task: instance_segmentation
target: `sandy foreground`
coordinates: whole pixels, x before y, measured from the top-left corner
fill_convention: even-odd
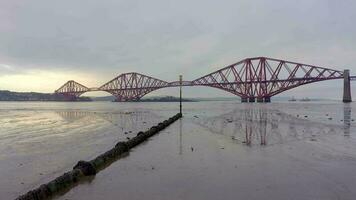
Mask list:
[[[356,142],[354,134],[353,105],[345,106],[341,104],[326,104],[316,108],[311,104],[274,104],[256,106],[222,102],[201,104],[187,103],[184,118],[130,152],[128,156],[117,161],[94,177],[82,183],[56,199],[154,199],[356,199]],[[43,134],[31,139],[27,137],[14,136],[14,129],[2,123],[3,127],[7,127],[7,134],[1,134],[0,139],[3,143],[13,136],[21,142],[13,141],[13,149],[3,147],[0,159],[0,169],[1,199],[12,199],[27,190],[47,181],[69,169],[80,159],[90,159],[110,148],[118,139],[123,140],[138,130],[149,127],[175,112],[169,104],[157,107],[150,104],[146,114],[139,113],[133,121],[133,125],[122,127],[118,134],[118,123],[123,118],[117,119],[111,113],[111,123],[96,114],[106,113],[107,109],[101,107],[100,112],[78,108],[56,116],[48,117],[52,111],[42,109],[39,113],[48,116],[43,118],[50,119],[59,126],[43,127]],[[129,105],[122,116],[134,116]],[[111,111],[121,114],[121,110]],[[26,109],[26,113],[35,111]],[[38,114],[31,114],[37,119]],[[62,128],[62,135],[57,136]],[[148,113],[155,110],[154,115]],[[76,134],[75,141],[71,138]],[[8,109],[10,113],[17,112]],[[3,117],[5,111],[1,111]]]

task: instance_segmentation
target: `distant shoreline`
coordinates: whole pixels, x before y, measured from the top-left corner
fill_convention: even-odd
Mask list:
[[[63,102],[67,101],[66,97],[62,95],[56,94],[45,93],[29,92],[13,92],[5,90],[0,90],[0,101],[4,101],[23,102],[27,101],[50,102]],[[87,102],[92,101],[92,99],[88,97],[80,97],[76,100],[79,102]]]
[[[15,92],[4,90],[0,90],[0,101],[15,102],[68,102],[68,100],[65,96],[57,94],[44,93],[30,92]],[[130,101],[133,102],[178,102],[180,101],[178,97],[168,96],[164,96],[166,97],[154,97],[144,98],[137,101]],[[105,101],[115,101],[115,97],[111,96],[105,97],[87,97],[83,96],[72,102],[82,102]],[[197,102],[197,100],[193,100],[184,98],[181,100],[184,102]]]

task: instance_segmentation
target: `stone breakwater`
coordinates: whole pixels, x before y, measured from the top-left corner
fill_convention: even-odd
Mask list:
[[[158,133],[182,117],[182,114],[179,113],[164,121],[144,132],[138,132],[137,136],[125,142],[118,142],[113,148],[102,154],[98,156],[94,159],[89,161],[80,161],[74,166],[72,170],[53,180],[46,184],[41,185],[40,187],[29,192],[17,198],[16,200],[42,200],[49,199],[54,196],[62,193],[68,190],[80,182],[79,181],[83,180],[87,177],[94,176],[100,171],[104,169],[125,154],[131,149],[135,147],[154,135]]]

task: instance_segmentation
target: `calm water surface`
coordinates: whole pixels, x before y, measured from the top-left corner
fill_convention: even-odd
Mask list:
[[[353,199],[356,195],[356,145],[355,134],[356,104],[345,104],[334,102],[294,102],[262,104],[244,104],[228,101],[226,102],[200,102],[184,103],[184,118],[134,150],[126,157],[116,162],[93,179],[73,189],[57,199],[115,199],[119,196],[128,199],[139,199],[143,197],[153,199],[234,199],[239,198],[254,199]],[[138,131],[145,130],[177,112],[178,103],[122,103],[100,102],[64,103],[0,102],[0,199],[14,199],[19,195],[44,183],[71,169],[78,160],[88,160],[109,149],[119,141],[123,141],[135,136]]]

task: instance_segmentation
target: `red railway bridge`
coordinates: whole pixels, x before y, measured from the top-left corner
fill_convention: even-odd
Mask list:
[[[356,77],[350,76],[349,70],[340,71],[322,67],[294,62],[264,57],[256,57],[254,58],[247,58],[236,63],[230,65],[192,81],[183,81],[182,86],[208,86],[226,91],[240,97],[242,102],[270,102],[271,97],[283,92],[297,87],[303,85],[327,80],[344,79],[344,87],[343,102],[352,102],[351,96],[350,81],[356,79]],[[86,92],[95,91],[105,91],[115,96],[117,101],[137,101],[150,92],[163,88],[180,86],[180,81],[169,82],[134,72],[122,74],[98,88],[89,88],[72,80],[67,82],[54,93],[64,95],[69,100],[77,100],[79,96]]]

